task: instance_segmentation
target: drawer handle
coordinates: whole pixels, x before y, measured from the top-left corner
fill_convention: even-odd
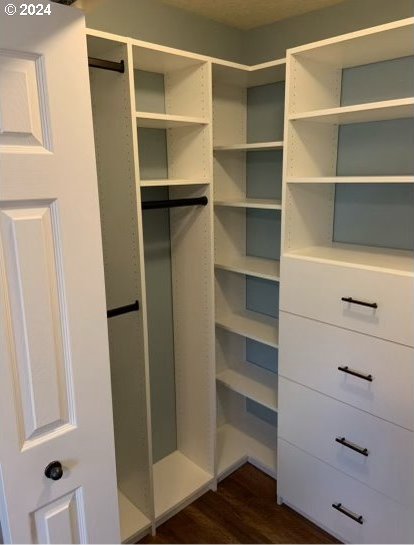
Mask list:
[[[342,297],[341,300],[348,303],[362,306],[371,308],[376,309],[378,308],[378,304],[376,303],[371,303],[364,301],[357,300],[352,298],[353,297]]]
[[[340,366],[339,365],[338,370],[347,374],[349,374],[368,381],[371,382],[374,380],[374,377],[370,374],[367,375],[352,369],[347,366]]]
[[[338,504],[332,504],[332,507],[348,517],[362,525],[364,521],[363,517],[362,515],[358,515],[354,513],[348,509],[344,507],[343,507],[341,503],[336,503]]]
[[[368,457],[369,453],[368,449],[366,448],[361,447],[349,441],[344,437],[338,437],[334,440],[338,443],[364,456]]]

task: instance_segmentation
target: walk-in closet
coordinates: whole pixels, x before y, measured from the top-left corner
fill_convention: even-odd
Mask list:
[[[204,2],[200,0],[67,0],[37,3],[38,17],[21,17],[9,3],[0,12],[0,543],[150,543],[211,542],[414,543],[414,5],[412,0],[275,0]]]

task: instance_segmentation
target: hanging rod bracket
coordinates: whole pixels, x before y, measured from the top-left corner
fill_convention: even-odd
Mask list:
[[[142,209],[145,210],[182,207],[193,206],[205,206],[208,204],[208,200],[207,196],[201,196],[203,197],[187,198],[166,200],[154,201],[142,201]]]
[[[125,64],[123,60],[119,62],[110,61],[96,58],[92,57],[88,57],[88,65],[92,68],[96,68],[123,73],[125,72]]]

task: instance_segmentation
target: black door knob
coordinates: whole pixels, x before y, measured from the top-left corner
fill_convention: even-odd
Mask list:
[[[45,476],[50,479],[56,481],[61,479],[63,475],[63,469],[62,464],[58,461],[54,461],[49,464],[48,465],[45,470]]]

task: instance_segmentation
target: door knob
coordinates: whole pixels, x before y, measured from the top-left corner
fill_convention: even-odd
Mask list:
[[[45,472],[44,472],[46,477],[55,481],[59,480],[62,478],[63,474],[63,469],[62,464],[58,461],[53,461],[45,468]]]

